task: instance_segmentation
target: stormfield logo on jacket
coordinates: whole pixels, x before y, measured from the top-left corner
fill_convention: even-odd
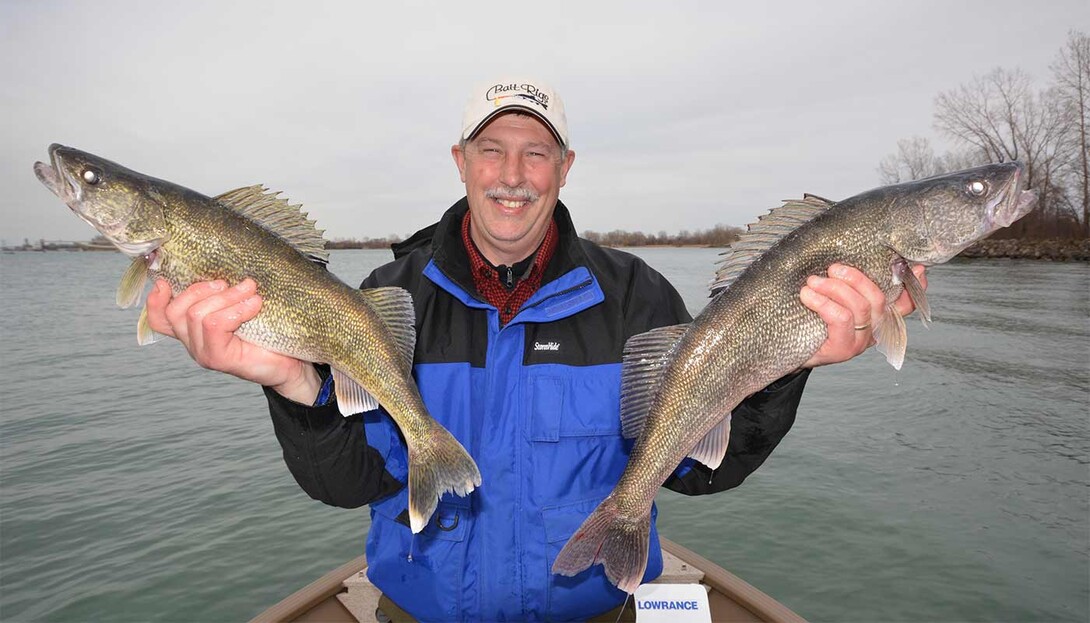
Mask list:
[[[560,351],[560,346],[559,342],[551,341],[543,343],[535,341],[534,344],[534,351]]]
[[[546,93],[542,92],[533,84],[497,84],[490,88],[486,94],[486,99],[493,102],[496,107],[503,105],[503,100],[510,97],[517,97],[539,106],[544,110],[548,110],[549,101],[549,97]]]

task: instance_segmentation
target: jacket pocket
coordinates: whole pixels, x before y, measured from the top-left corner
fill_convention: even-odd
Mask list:
[[[610,374],[589,374],[581,370],[579,374],[536,375],[531,378],[529,383],[530,435],[532,442],[556,442],[566,437],[619,436],[621,432],[619,417],[619,379]]]
[[[621,435],[619,419],[618,379],[607,371],[590,369],[569,370],[561,368],[540,372],[528,379],[528,408],[526,428],[529,432],[530,478],[529,488],[542,505],[567,504],[574,500],[586,499],[612,487],[618,480],[627,462],[628,447]]]
[[[463,612],[464,581],[466,561],[466,536],[471,522],[468,503],[459,504],[441,501],[426,527],[418,534],[414,536],[408,526],[398,521],[398,505],[372,505],[372,522],[367,541],[368,577],[386,595],[415,618],[423,620],[457,620]]]

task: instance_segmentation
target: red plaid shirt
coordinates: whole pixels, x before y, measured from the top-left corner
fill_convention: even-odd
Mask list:
[[[479,294],[489,303],[499,309],[501,326],[506,325],[517,313],[521,307],[541,285],[544,270],[550,260],[557,245],[558,231],[555,221],[551,221],[549,227],[530,268],[529,273],[519,280],[513,288],[509,289],[501,282],[499,273],[480,253],[470,236],[470,213],[466,212],[462,224],[462,240],[470,261],[473,279]]]

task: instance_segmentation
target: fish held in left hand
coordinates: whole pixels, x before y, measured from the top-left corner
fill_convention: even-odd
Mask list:
[[[38,179],[77,214],[133,260],[117,291],[117,303],[124,308],[140,303],[147,279],[165,278],[176,295],[194,282],[220,279],[232,285],[252,277],[263,300],[260,313],[235,331],[239,338],[263,348],[301,360],[329,364],[333,371],[337,403],[344,416],[384,406],[406,439],[409,459],[408,493],[410,526],[414,533],[422,531],[445,491],[466,495],[481,484],[481,472],[460,443],[428,413],[411,374],[416,335],[414,309],[410,293],[402,288],[355,289],[342,282],[324,267],[328,257],[321,234],[297,207],[256,185],[210,197],[166,181],[147,176],[92,154],[55,144],[49,148],[50,164],[38,162],[33,166]],[[138,341],[145,345],[159,338],[148,326],[145,308],[137,324]]]
[[[835,203],[809,195],[770,211],[732,246],[712,285],[713,299],[692,323],[657,329],[631,338],[626,344],[622,372],[621,413],[624,436],[637,439],[618,484],[566,543],[552,566],[553,573],[572,576],[600,562],[611,583],[632,594],[644,575],[649,549],[651,507],[658,489],[687,455],[714,470],[722,463],[730,441],[730,413],[744,398],[805,364],[828,337],[824,321],[800,302],[799,292],[809,276],[823,274],[832,263],[848,264],[861,270],[885,292],[887,304],[884,315],[871,326],[879,349],[896,369],[902,366],[906,342],[905,323],[892,304],[906,289],[926,325],[931,316],[924,289],[911,270],[912,264],[932,265],[947,261],[974,242],[1026,215],[1036,203],[1036,192],[1023,189],[1024,170],[1018,162],[994,164],[917,181],[874,189]]]

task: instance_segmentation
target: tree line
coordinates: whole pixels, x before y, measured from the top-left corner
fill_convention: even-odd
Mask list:
[[[883,159],[878,168],[882,184],[904,182],[993,162],[1020,160],[1026,167],[1028,187],[1039,190],[1038,208],[994,237],[1041,239],[1046,238],[1090,238],[1090,151],[1088,147],[1087,123],[1090,110],[1090,37],[1073,29],[1051,65],[1051,79],[1044,88],[1035,89],[1031,76],[1020,69],[999,68],[935,97],[933,127],[954,144],[954,148],[938,155],[928,139],[919,136],[899,141],[897,151]]]
[[[710,229],[693,231],[683,230],[676,234],[668,234],[664,231],[654,234],[648,234],[641,232],[631,232],[623,230],[614,230],[604,233],[587,230],[583,233],[583,237],[600,245],[612,247],[657,246],[691,246],[724,247],[736,241],[745,230],[738,227],[728,226],[720,224]]]
[[[664,231],[654,234],[618,230],[602,233],[588,230],[583,233],[583,237],[603,246],[618,247],[647,246],[691,246],[724,247],[736,241],[745,229],[720,224],[710,229],[693,231],[683,230],[676,234],[668,234]],[[382,238],[349,239],[343,238],[335,239],[326,243],[326,249],[388,249],[391,245],[401,241],[401,237],[395,234]]]
[[[326,242],[325,248],[330,250],[337,249],[389,249],[391,245],[401,242],[402,238],[397,235],[391,235],[383,238],[373,238],[355,239],[339,238]]]

